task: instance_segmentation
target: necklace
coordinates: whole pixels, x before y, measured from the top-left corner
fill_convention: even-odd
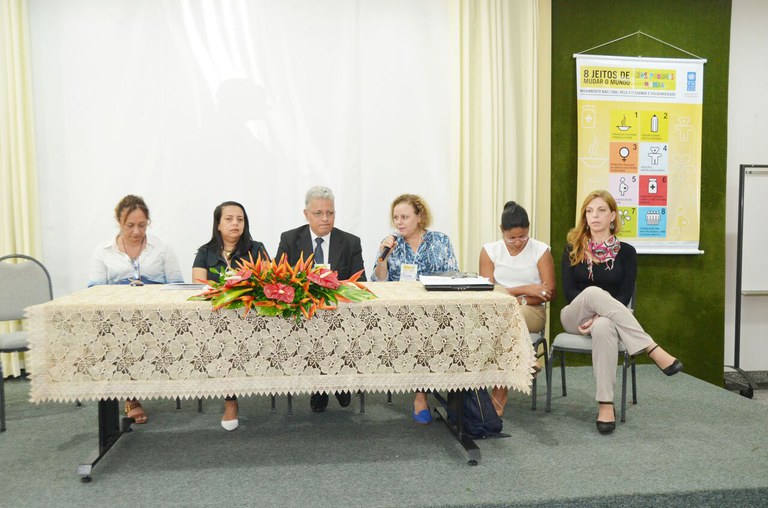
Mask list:
[[[228,250],[223,247],[222,248],[222,254],[225,261],[228,269],[232,268],[231,264],[232,260],[232,255],[236,248],[236,245],[232,250]]]
[[[130,252],[129,252],[125,242],[124,237],[120,234],[120,239],[123,248],[123,252],[128,256],[132,263],[136,261],[140,256],[140,255],[143,250],[144,245],[146,241],[146,237],[144,237],[139,245],[135,256],[131,256]]]
[[[237,249],[237,244],[235,244],[229,249],[227,249],[225,245],[222,245],[222,253],[226,259],[230,258]]]
[[[523,245],[522,247],[516,247],[512,245],[505,241],[504,243],[506,248],[509,255],[514,257],[517,256],[522,253],[522,252],[528,244],[527,240]]]
[[[141,280],[141,274],[139,258],[143,247],[146,240],[146,237],[143,238],[138,248],[136,255],[132,257],[128,251],[127,247],[124,240],[124,238],[121,234],[120,238],[123,248],[124,253],[129,257],[130,262],[132,266],[133,274],[133,280],[139,283]]]

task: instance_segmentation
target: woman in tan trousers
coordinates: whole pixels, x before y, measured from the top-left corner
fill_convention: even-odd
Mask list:
[[[615,413],[613,402],[619,339],[623,342],[630,354],[635,355],[645,352],[666,375],[670,376],[682,370],[683,364],[660,347],[643,329],[627,306],[634,292],[636,273],[636,251],[632,246],[617,239],[620,224],[616,202],[608,191],[598,190],[590,193],[583,202],[577,226],[569,232],[562,260],[563,291],[568,304],[561,312],[561,322],[566,332],[592,335],[592,356],[598,406],[597,429],[602,434],[610,434],[615,428]]]

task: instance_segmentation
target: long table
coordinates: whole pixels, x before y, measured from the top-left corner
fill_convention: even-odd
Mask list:
[[[516,300],[502,291],[429,292],[418,282],[387,282],[367,284],[379,299],[356,303],[340,304],[336,311],[321,311],[309,321],[296,321],[225,309],[214,312],[209,302],[187,301],[193,292],[160,286],[96,286],[27,309],[30,340],[31,401],[99,401],[99,447],[80,466],[77,473],[89,480],[91,469],[130,425],[132,419],[120,418],[120,401],[130,398],[193,398],[347,391],[356,392],[407,392],[431,390],[455,393],[472,388],[502,386],[529,393],[535,359],[530,338]],[[462,434],[460,425],[451,429],[468,451],[475,450],[474,462],[480,458],[474,443]]]

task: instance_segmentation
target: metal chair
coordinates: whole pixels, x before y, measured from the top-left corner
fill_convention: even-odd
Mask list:
[[[565,353],[592,354],[592,340],[591,335],[577,335],[563,332],[557,335],[552,342],[551,353],[551,360],[554,359],[555,354],[559,354],[563,397],[567,396],[565,366]],[[632,385],[632,404],[637,404],[636,373],[635,359],[629,353],[623,343],[619,340],[619,352],[622,358],[622,388],[620,421],[625,423],[627,395],[627,372],[631,367]],[[549,410],[551,402],[552,361],[550,361],[547,377],[549,381],[547,389],[547,410]],[[635,293],[628,304],[630,311],[634,312]]]
[[[545,334],[545,330],[538,332],[530,332],[530,335],[533,347],[536,352],[536,359],[543,357],[545,365],[544,367],[545,379],[547,387],[547,394],[545,412],[550,412],[551,391],[550,387],[551,383],[551,371],[549,350]],[[532,410],[537,410],[537,383],[538,375],[533,377],[532,386]],[[543,346],[542,351],[539,353],[539,346]]]
[[[0,257],[0,321],[11,321],[24,319],[24,308],[52,300],[53,296],[50,275],[44,265],[32,257],[20,254],[12,254]],[[28,352],[28,332],[23,331],[0,334],[0,353]],[[4,381],[4,374],[0,362],[0,432],[6,431]],[[22,260],[18,263],[12,263],[11,260]]]

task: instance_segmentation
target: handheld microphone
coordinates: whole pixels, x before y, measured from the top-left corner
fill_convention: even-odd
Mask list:
[[[382,250],[382,252],[378,260],[379,262],[384,261],[384,260],[391,249],[391,247],[387,246]],[[396,243],[398,234],[392,234],[390,235],[395,241]]]

